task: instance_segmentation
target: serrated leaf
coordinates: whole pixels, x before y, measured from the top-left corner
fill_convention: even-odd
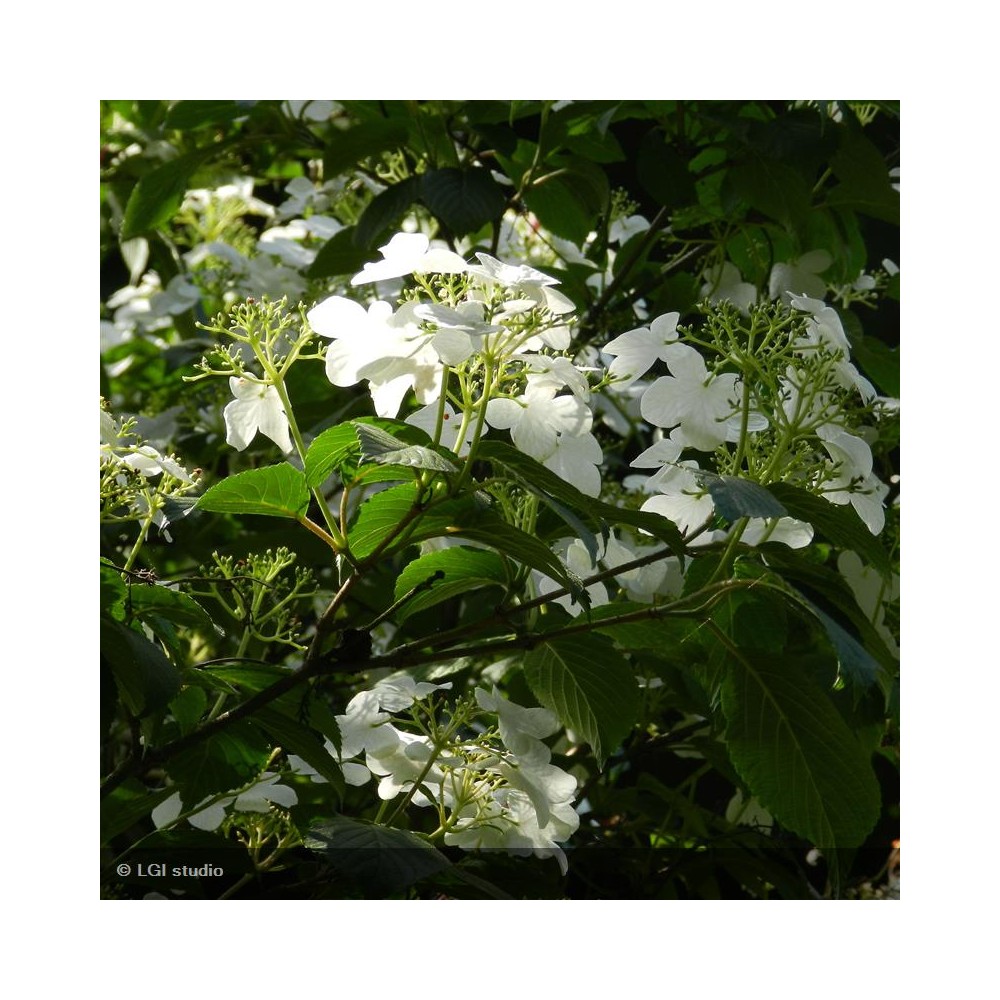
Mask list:
[[[169,703],[169,708],[180,729],[182,734],[186,734],[195,728],[204,713],[207,706],[207,696],[205,690],[197,685],[188,685]]]
[[[322,484],[332,472],[351,456],[360,454],[360,446],[354,424],[344,423],[321,432],[311,443],[307,451],[304,465],[307,484],[312,489]]]
[[[220,513],[253,514],[297,519],[305,514],[309,503],[309,492],[305,475],[287,463],[252,470],[229,477],[209,489],[197,500],[198,509]]]
[[[505,194],[487,170],[474,168],[466,169],[446,167],[441,169],[427,171],[421,178],[421,199],[426,207],[457,236],[475,232],[502,215],[506,202]]]
[[[545,641],[528,653],[524,660],[525,679],[541,704],[556,713],[562,723],[589,743],[601,768],[611,751],[619,745],[638,720],[640,702],[638,685],[628,665],[611,640],[604,636],[591,634],[564,636]]]
[[[303,845],[321,856],[334,868],[350,878],[385,893],[393,893],[450,867],[448,859],[431,845],[409,831],[376,825],[340,816],[309,829]]]
[[[429,587],[414,594],[400,609],[397,616],[400,621],[444,601],[478,588],[507,585],[507,577],[502,559],[494,552],[462,546],[427,553],[408,564],[397,578],[394,597],[397,601],[413,589],[438,576]]]
[[[355,239],[356,235],[354,227],[348,227],[338,232],[324,243],[306,272],[308,278],[312,279],[353,274],[361,271],[369,256],[366,250],[359,248]]]
[[[849,681],[863,688],[872,686],[879,679],[880,665],[868,651],[845,629],[832,618],[812,603],[803,598],[805,603],[819,620],[825,629],[837,656],[841,674]]]
[[[263,771],[270,753],[268,743],[249,722],[239,721],[171,758],[167,765],[168,774],[180,788],[185,808],[190,808],[209,795],[236,790],[249,783]]]
[[[405,483],[379,492],[362,503],[355,521],[347,536],[351,552],[357,559],[363,559],[372,554],[394,529],[413,520],[420,512],[416,502],[419,495],[417,483]]]
[[[882,546],[850,505],[836,505],[805,490],[787,483],[772,483],[767,488],[786,509],[789,515],[808,522],[821,531],[834,543],[846,549],[852,549],[881,573],[886,574],[892,571],[888,556]]]
[[[781,823],[824,850],[859,846],[874,826],[880,811],[880,792],[869,757],[825,693],[790,657],[775,657],[743,649],[730,655],[722,688],[722,709],[727,721],[725,738],[734,766],[753,794]]]
[[[376,196],[365,209],[355,228],[354,240],[357,246],[367,251],[374,247],[390,228],[394,227],[419,197],[420,191],[420,178],[411,177],[390,187]]]
[[[154,230],[166,223],[177,210],[187,189],[191,176],[205,160],[218,152],[218,146],[210,146],[181,156],[157,167],[141,178],[133,189],[126,204],[120,237],[123,242]]]
[[[707,488],[713,500],[717,512],[729,522],[734,522],[743,517],[777,518],[787,516],[788,512],[767,488],[751,480],[728,476],[721,476],[702,471],[697,474]]]
[[[166,705],[180,688],[180,674],[176,667],[166,656],[160,648],[133,630],[107,616],[101,616],[100,646],[101,658],[111,667],[121,696],[132,715],[142,717]]]

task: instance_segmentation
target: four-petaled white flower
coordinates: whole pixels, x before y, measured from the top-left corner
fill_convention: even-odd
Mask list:
[[[769,283],[769,294],[772,299],[777,299],[784,293],[796,296],[810,296],[816,298],[822,298],[826,292],[826,282],[817,275],[828,269],[833,262],[831,255],[825,250],[820,249],[806,253],[795,262],[778,262],[772,268]]]
[[[279,395],[274,386],[245,377],[231,376],[230,387],[236,398],[225,407],[223,414],[227,429],[227,443],[241,451],[246,449],[258,431],[268,437],[286,453],[293,449],[289,434],[289,422]]]
[[[732,373],[709,375],[703,357],[695,349],[683,344],[671,344],[663,348],[671,375],[658,378],[642,397],[640,411],[644,419],[661,428],[680,426],[686,444],[701,451],[711,451],[724,442],[730,432],[726,422],[735,410],[737,376]]]

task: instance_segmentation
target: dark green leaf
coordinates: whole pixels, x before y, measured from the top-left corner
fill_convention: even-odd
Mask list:
[[[606,174],[598,166],[580,157],[568,156],[549,156],[524,194],[525,203],[544,225],[557,235],[581,245],[596,224],[597,218],[606,208],[609,196],[609,188]]]
[[[802,174],[783,163],[752,155],[749,159],[731,169],[728,179],[734,191],[753,208],[788,226],[796,226],[809,215],[811,201],[810,188]]]
[[[408,592],[434,578],[434,583],[414,594],[398,612],[397,618],[401,621],[436,604],[478,588],[493,586],[504,587],[508,582],[502,559],[495,552],[463,546],[457,546],[425,554],[407,565],[397,578],[394,597],[398,601]]]
[[[124,620],[125,614],[124,606],[127,594],[127,587],[121,576],[120,572],[106,560],[102,559],[100,567],[100,612],[109,614],[113,618],[120,621]]]
[[[879,663],[852,635],[832,618],[815,605],[803,598],[804,602],[821,622],[836,652],[841,672],[846,679],[861,687],[869,687],[878,680],[880,669]]]
[[[335,234],[321,247],[307,271],[307,277],[312,279],[353,274],[361,271],[369,256],[368,251],[359,248],[356,242],[356,232],[354,227],[348,227]]]
[[[305,836],[304,845],[321,856],[335,869],[350,879],[387,894],[397,892],[425,878],[451,867],[447,858],[424,840],[409,831],[367,823],[338,815],[332,820],[312,827]]]
[[[299,756],[332,786],[339,799],[343,796],[345,785],[342,771],[321,740],[312,730],[295,719],[273,708],[265,707],[253,713],[253,720],[264,729],[285,752]]]
[[[822,849],[860,846],[874,825],[880,810],[879,788],[868,756],[827,695],[793,659],[744,649],[731,654],[722,688],[722,708],[727,720],[726,741],[734,765],[752,793],[781,823]]]
[[[540,703],[556,713],[563,725],[571,729],[589,743],[601,768],[608,755],[624,740],[638,719],[640,702],[638,685],[625,659],[609,638],[593,634],[559,636],[543,643],[526,654],[524,661],[525,678]]]
[[[753,481],[737,477],[719,476],[709,472],[699,472],[698,477],[703,480],[712,498],[718,513],[731,523],[743,517],[777,518],[787,516],[788,512],[768,489]]]
[[[786,483],[772,483],[767,488],[786,509],[789,515],[808,522],[821,531],[834,543],[844,548],[853,550],[883,574],[890,572],[891,568],[888,557],[876,536],[872,534],[851,506],[834,504],[805,490]]]
[[[414,520],[420,511],[417,505],[418,487],[416,483],[405,483],[382,491],[369,498],[361,505],[357,518],[348,535],[349,548],[357,559],[364,559],[373,553],[392,532]]]
[[[166,705],[180,688],[180,675],[176,667],[159,648],[140,634],[108,617],[102,616],[100,646],[102,659],[110,666],[122,697],[131,714],[140,717]]]
[[[178,724],[182,734],[186,734],[195,728],[202,717],[207,706],[207,696],[204,689],[197,685],[188,685],[170,703],[169,708]]]
[[[640,141],[636,163],[636,170],[639,183],[659,205],[672,208],[694,201],[695,195],[694,179],[688,168],[688,163],[676,150],[666,144],[661,129],[653,129]]]
[[[844,128],[840,131],[842,136],[840,148],[830,161],[830,167],[841,183],[830,192],[828,200],[831,205],[851,208],[858,212],[899,225],[899,193],[893,188],[886,161],[875,145],[857,129]]]
[[[129,779],[100,800],[100,838],[102,846],[108,844],[111,840],[148,816],[155,807],[173,794],[176,789],[168,787],[150,793],[138,780]]]
[[[492,176],[484,169],[460,169],[448,167],[442,169],[427,171],[421,178],[421,199],[428,209],[456,236],[475,232],[502,215],[506,202],[504,193]]]
[[[676,525],[657,514],[614,506],[588,496],[530,457],[505,442],[485,440],[480,442],[478,457],[497,466],[527,489],[541,497],[552,497],[579,513],[583,519],[591,524],[607,523],[626,525],[643,530],[664,542],[679,556],[684,553],[684,544]]]
[[[238,720],[224,730],[177,754],[168,761],[167,769],[174,782],[180,786],[184,809],[193,807],[206,797],[220,792],[235,791],[248,784],[262,772],[269,756],[269,745],[250,723]]]
[[[168,110],[164,124],[166,128],[190,131],[206,125],[225,124],[248,114],[254,102],[240,101],[222,101],[184,100],[176,103]]]
[[[390,187],[376,196],[367,206],[358,222],[355,230],[354,239],[357,247],[369,252],[387,232],[390,228],[394,227],[420,195],[420,178],[411,177]]]
[[[860,365],[864,372],[885,395],[898,398],[900,394],[900,350],[889,348],[885,343],[872,337],[866,337],[853,343],[853,357]]]
[[[126,241],[156,229],[168,222],[175,213],[189,185],[190,177],[203,161],[218,152],[218,146],[210,146],[181,156],[154,169],[139,180],[132,192],[126,205],[120,239]]]
[[[309,491],[304,474],[287,463],[283,463],[232,475],[210,488],[197,502],[198,509],[222,513],[255,514],[297,519],[305,514],[309,503]]]
[[[133,616],[143,620],[153,615],[166,619],[176,624],[200,627],[211,627],[213,621],[201,605],[188,595],[161,585],[133,585],[131,589],[130,602]]]
[[[349,129],[338,132],[323,153],[324,178],[332,179],[367,157],[395,149],[407,140],[408,125],[405,119],[374,119],[361,122]]]

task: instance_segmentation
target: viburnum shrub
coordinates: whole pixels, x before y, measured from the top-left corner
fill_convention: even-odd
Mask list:
[[[149,178],[170,173],[172,157],[140,174],[120,221],[133,281],[109,297],[102,325],[106,387],[102,405],[102,828],[104,893],[111,896],[638,895],[806,895],[818,856],[828,892],[843,891],[856,850],[871,841],[886,809],[881,762],[894,762],[898,681],[898,513],[886,472],[898,432],[898,400],[886,393],[885,354],[851,331],[854,304],[874,311],[899,285],[895,264],[849,274],[824,244],[802,253],[793,219],[771,219],[736,144],[728,155],[746,218],[734,225],[704,186],[648,220],[624,191],[563,217],[528,150],[486,155],[488,128],[454,133],[457,162],[442,166],[429,148],[409,150],[405,122],[338,105],[260,103],[260,119],[302,140],[326,126],[325,157],[285,183],[283,202],[257,198],[251,176],[178,194],[172,207]],[[605,176],[570,140],[573,103],[539,105],[539,129],[558,129],[552,178]],[[879,112],[860,104],[839,148],[850,150]],[[195,101],[168,107],[161,129],[201,122]],[[790,106],[785,115],[840,129],[829,108]],[[114,152],[118,168],[155,152],[146,135]],[[448,123],[477,110],[428,103],[413,113]],[[617,138],[609,120],[581,107],[592,136]],[[697,262],[684,289],[666,277],[696,250]],[[366,223],[382,237],[372,254],[356,253]],[[755,266],[769,239],[771,262],[748,282],[738,265]],[[112,101],[109,135],[135,125]],[[156,258],[181,263],[169,281],[146,265]],[[676,151],[655,129],[656,156],[675,165]],[[233,142],[255,124],[231,110]],[[195,878],[169,873],[185,864],[212,870]]]

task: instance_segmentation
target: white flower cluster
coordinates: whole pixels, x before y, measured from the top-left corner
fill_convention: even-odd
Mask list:
[[[375,780],[379,799],[388,802],[402,794],[415,806],[436,808],[445,843],[471,850],[490,848],[557,858],[565,874],[567,861],[559,845],[577,830],[580,821],[572,805],[577,786],[576,778],[552,764],[550,751],[542,740],[560,729],[556,716],[544,708],[525,708],[505,699],[496,691],[475,690],[479,708],[497,717],[499,737],[494,729],[470,738],[468,733],[414,732],[394,724],[391,714],[405,711],[435,691],[452,685],[416,681],[405,674],[384,680],[355,696],[337,720],[342,735],[339,754],[329,740],[325,745],[342,770],[346,783],[357,786]],[[294,770],[321,783],[324,779],[300,757],[289,757]]]

